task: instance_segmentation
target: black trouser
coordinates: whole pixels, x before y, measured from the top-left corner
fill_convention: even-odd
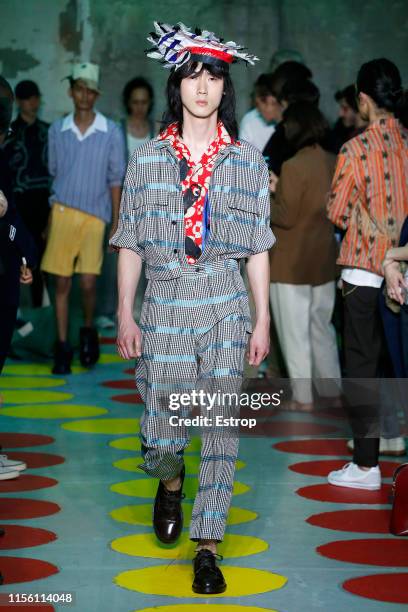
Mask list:
[[[19,292],[20,288],[19,275],[19,263],[18,258],[11,258],[7,263],[7,273],[0,275],[0,375],[9,351],[13,333],[15,327],[19,300]]]
[[[45,241],[43,237],[43,233],[47,225],[50,208],[48,202],[49,192],[45,189],[34,189],[15,194],[15,200],[18,210],[27,229],[34,240],[38,253],[38,264],[37,268],[33,270],[33,282],[30,288],[33,307],[42,307],[44,286],[45,284],[44,275],[40,268],[40,262],[45,249]]]
[[[379,310],[379,294],[380,290],[372,287],[362,287],[343,282],[344,312],[344,323],[345,367],[347,379],[378,379],[383,340],[382,325]],[[378,417],[378,425],[375,430],[379,427],[379,406],[376,402],[378,395],[375,380],[365,390],[363,382],[361,387],[345,380],[345,391],[350,401],[350,414],[354,437],[354,451],[353,462],[360,466],[371,467],[378,465],[379,445],[379,437],[375,434],[370,433],[370,426]]]

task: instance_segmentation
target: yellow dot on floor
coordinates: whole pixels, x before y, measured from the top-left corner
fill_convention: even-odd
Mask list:
[[[0,389],[21,389],[44,388],[56,387],[66,385],[66,380],[59,378],[31,377],[17,376],[2,376],[0,379]]]
[[[124,495],[135,497],[150,498],[154,498],[157,490],[158,480],[151,478],[142,478],[114,484],[110,487],[111,491]],[[197,478],[191,478],[187,477],[184,482],[183,491],[189,499],[194,498],[197,492],[198,486]],[[243,494],[249,491],[251,487],[239,482],[234,482],[233,491],[233,495],[238,495]]]
[[[127,437],[123,438],[112,440],[114,441],[109,442],[109,446],[119,450],[132,451],[141,451],[141,441],[139,437]]]
[[[195,555],[196,543],[191,541],[187,532],[183,532],[175,545],[170,546],[162,544],[153,533],[131,535],[115,539],[111,544],[111,548],[120,553],[140,557],[164,559],[176,559],[183,560],[192,559]],[[226,558],[234,558],[253,555],[267,550],[268,544],[264,540],[251,536],[244,536],[232,534],[226,534],[222,543],[218,545],[217,551]]]
[[[39,403],[58,402],[70,400],[74,397],[73,394],[58,392],[46,391],[20,390],[16,391],[12,390],[6,390],[1,392],[4,404],[28,404]]]
[[[192,563],[187,564],[172,564],[147,567],[142,569],[126,571],[115,577],[115,583],[130,590],[147,594],[177,597],[196,598],[240,597],[259,594],[279,589],[286,584],[287,578],[281,575],[262,570],[229,566],[221,566],[228,587],[225,592],[219,595],[207,595],[195,594],[192,590]]]
[[[30,376],[42,376],[51,374],[52,365],[51,362],[48,364],[38,364],[34,363],[24,364],[10,364],[5,366],[3,370],[3,374],[11,375]],[[77,374],[82,373],[87,371],[87,369],[80,366],[71,366],[72,373]]]
[[[129,524],[147,526],[152,526],[152,504],[143,504],[141,505],[129,505],[114,510],[109,514],[115,521]],[[241,524],[255,520],[259,516],[255,512],[245,509],[234,507],[230,507],[228,517],[227,524],[232,525]],[[192,509],[192,503],[183,504],[184,523],[186,527],[190,524]]]
[[[145,608],[141,610],[135,610],[132,612],[278,612],[275,610],[250,606],[231,605],[221,604],[175,604],[177,605],[159,606],[152,608]]]
[[[104,419],[86,420],[74,421],[62,424],[61,427],[66,430],[84,433],[120,435],[127,433],[136,433],[140,431],[139,419],[117,419],[114,418],[110,419]]]
[[[139,471],[137,466],[141,463],[141,459],[138,457],[134,458],[133,457],[119,460],[113,463],[113,466],[121,470],[132,472]],[[186,467],[186,472],[189,474],[198,474],[199,470],[200,458],[199,456],[186,456],[184,460]],[[246,464],[238,459],[236,462],[236,470],[242,469]]]
[[[121,358],[118,354],[114,353],[101,353],[100,357],[96,365],[115,364],[117,363],[126,364],[132,363],[130,362]],[[75,365],[79,365],[79,362],[75,361],[74,362]]]
[[[0,414],[18,418],[43,419],[65,419],[70,418],[93,417],[108,413],[107,409],[92,406],[64,404],[52,404],[21,406],[0,409]]]
[[[139,437],[128,437],[110,441],[109,445],[116,449],[123,450],[136,451],[140,451],[141,447],[141,443]],[[185,450],[185,454],[191,453],[200,452],[201,442],[199,437],[193,437],[189,445]]]

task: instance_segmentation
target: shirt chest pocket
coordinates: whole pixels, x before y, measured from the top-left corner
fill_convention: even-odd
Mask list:
[[[148,190],[137,193],[134,200],[135,214],[135,221],[137,225],[137,233],[141,242],[146,243],[155,243],[159,248],[174,247],[174,242],[177,242],[177,230],[183,218],[182,213],[177,210],[183,204],[178,202],[179,198],[176,194],[163,193],[153,190]]]
[[[217,233],[222,240],[232,245],[236,245],[238,250],[251,251],[254,243],[254,237],[260,222],[260,216],[256,197],[241,196],[237,194],[229,194],[223,203],[220,209],[221,213],[218,218],[215,216],[217,223]]]

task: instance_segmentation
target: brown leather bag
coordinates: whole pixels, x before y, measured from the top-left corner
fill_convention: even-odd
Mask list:
[[[400,536],[408,536],[408,463],[403,463],[394,472],[392,488],[393,504],[391,514],[390,527],[390,531],[393,535]]]

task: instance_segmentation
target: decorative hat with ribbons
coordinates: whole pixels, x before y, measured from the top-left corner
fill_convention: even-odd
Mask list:
[[[147,40],[154,46],[146,52],[149,57],[161,60],[166,68],[178,68],[189,60],[206,63],[217,63],[224,62],[228,64],[239,61],[245,62],[253,65],[258,60],[256,56],[244,52],[245,48],[232,41],[226,42],[216,37],[213,32],[197,29],[193,32],[183,24],[171,25],[158,22],[154,22],[155,32],[151,33]]]

